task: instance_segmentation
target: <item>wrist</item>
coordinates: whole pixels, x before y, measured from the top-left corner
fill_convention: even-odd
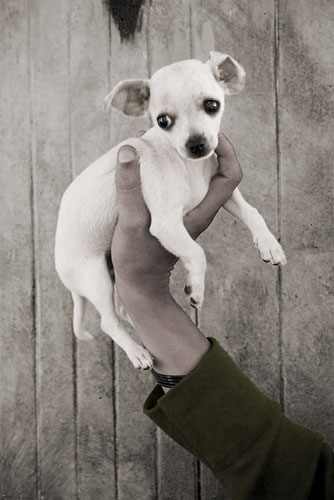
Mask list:
[[[209,342],[185,312],[175,301],[169,292],[161,294],[157,293],[153,294],[149,291],[136,287],[132,288],[129,292],[123,294],[123,288],[116,282],[116,286],[121,301],[133,321],[136,331],[144,345],[154,357],[154,367],[158,372],[170,375],[188,374],[208,350]],[[131,288],[127,283],[127,291]]]

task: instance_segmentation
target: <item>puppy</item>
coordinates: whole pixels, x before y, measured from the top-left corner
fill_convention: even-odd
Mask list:
[[[200,203],[207,192],[210,181],[217,171],[217,163],[214,151],[218,142],[218,133],[224,109],[224,96],[239,93],[244,86],[245,72],[241,65],[230,56],[217,52],[210,52],[209,59],[206,63],[195,60],[188,60],[169,65],[158,70],[150,80],[128,80],[120,82],[105,99],[105,108],[112,108],[129,116],[141,116],[149,113],[154,125],[140,138],[127,139],[121,144],[129,144],[136,148],[140,157],[140,170],[143,196],[151,215],[150,231],[168,251],[179,257],[187,270],[187,288],[191,305],[200,310],[203,301],[206,260],[203,249],[190,237],[183,224],[183,215]],[[110,252],[112,238],[118,215],[115,182],[115,166],[119,144],[87,168],[73,181],[64,194],[61,202],[56,233],[55,252],[56,269],[63,283],[71,292],[74,304],[73,323],[74,332],[78,339],[92,339],[91,335],[84,330],[84,313],[86,298],[94,305],[101,315],[101,329],[123,349],[135,367],[146,369],[153,363],[150,353],[142,346],[136,343],[122,325],[120,318],[130,320],[119,303],[116,290],[107,265],[106,254]],[[254,243],[258,249],[263,260],[276,264],[285,264],[285,255],[280,245],[268,229],[262,216],[244,200],[238,188],[223,207],[245,223],[252,233]]]

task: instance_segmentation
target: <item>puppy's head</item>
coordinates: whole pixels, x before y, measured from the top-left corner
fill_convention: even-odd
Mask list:
[[[106,109],[111,107],[129,116],[142,116],[149,113],[163,140],[168,141],[171,147],[175,147],[181,157],[194,160],[210,157],[217,145],[217,138],[224,109],[224,96],[239,93],[244,86],[245,72],[241,65],[230,56],[216,52],[210,52],[208,61],[204,63],[197,60],[190,60],[178,62],[162,68],[155,73],[150,80],[128,80],[120,82],[108,95],[105,100]]]

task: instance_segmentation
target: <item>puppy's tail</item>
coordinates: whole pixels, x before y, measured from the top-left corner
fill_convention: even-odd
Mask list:
[[[79,295],[72,291],[72,297],[74,306],[73,313],[73,330],[77,338],[81,340],[92,340],[94,337],[88,332],[84,330],[84,318],[86,303],[85,297]]]

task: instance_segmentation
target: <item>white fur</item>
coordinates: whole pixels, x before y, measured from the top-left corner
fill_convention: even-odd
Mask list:
[[[210,181],[217,169],[216,156],[212,153],[217,145],[217,137],[224,106],[224,94],[238,92],[243,85],[245,73],[240,65],[230,57],[215,52],[211,54],[207,64],[192,60],[176,63],[161,69],[154,74],[151,80],[130,80],[119,84],[106,98],[106,104],[126,113],[137,116],[149,111],[154,122],[160,113],[173,113],[176,117],[174,128],[168,131],[160,129],[156,123],[143,137],[128,139],[122,143],[134,146],[140,157],[140,168],[143,196],[151,215],[150,232],[157,237],[163,246],[181,259],[188,272],[188,284],[191,288],[190,300],[200,308],[203,300],[206,263],[204,251],[189,235],[183,224],[183,215],[198,204],[207,192]],[[93,163],[76,178],[64,193],[59,211],[55,249],[56,269],[65,286],[71,291],[74,304],[73,329],[78,339],[90,339],[91,335],[84,330],[83,319],[86,298],[94,305],[101,315],[101,329],[111,337],[126,353],[136,368],[147,368],[152,365],[152,357],[146,349],[135,342],[121,324],[120,317],[129,320],[117,297],[116,290],[107,267],[105,255],[109,252],[118,214],[115,183],[115,170],[118,145]],[[248,226],[263,259],[274,263],[285,264],[284,253],[279,244],[270,232],[260,214],[243,199],[237,188],[224,207]],[[189,158],[185,144],[190,136],[195,134],[205,137],[207,153],[203,158],[195,160]],[[202,110],[202,100],[211,98],[219,100],[222,107],[216,116],[209,116]]]

